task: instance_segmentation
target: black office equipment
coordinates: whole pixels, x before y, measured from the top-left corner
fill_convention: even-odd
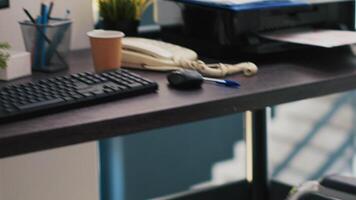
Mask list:
[[[354,195],[356,199],[356,178],[354,177],[345,176],[339,175],[332,175],[324,178],[320,183],[323,186],[329,188],[331,188],[338,191],[350,194],[350,195]]]
[[[320,181],[309,181],[301,185],[296,188],[292,189],[289,198],[286,200],[336,200],[334,199],[343,200],[356,200],[356,179],[353,177],[344,176],[340,175],[332,175],[324,178]]]
[[[258,34],[266,32],[280,30],[289,30],[302,28],[308,29],[312,28],[323,29],[354,30],[354,1],[319,1],[315,2],[301,1],[307,3],[280,7],[265,7],[257,6],[254,8],[238,10],[234,10],[194,3],[194,1],[178,0],[171,0],[183,3],[182,10],[183,22],[183,32],[186,38],[190,38],[189,43],[181,45],[186,45],[202,54],[209,56],[224,56],[229,53],[236,55],[241,52],[245,53],[262,54],[286,51],[293,49],[304,48],[306,46],[268,40]],[[279,1],[270,1],[274,3]]]
[[[0,0],[0,10],[1,8],[5,8],[9,7],[9,0]]]
[[[200,88],[203,82],[203,77],[199,72],[192,70],[178,70],[172,72],[167,76],[167,80],[168,80],[170,86],[175,88],[178,89],[195,89]]]
[[[0,122],[12,120],[19,118],[31,116],[38,114],[49,114],[53,110],[61,110],[65,108],[87,105],[87,103],[97,103],[106,100],[121,98],[152,92],[158,89],[158,84],[126,70],[121,69],[120,70],[105,72],[100,74],[96,74],[89,72],[80,73],[52,78],[31,83],[7,86],[0,89]]]

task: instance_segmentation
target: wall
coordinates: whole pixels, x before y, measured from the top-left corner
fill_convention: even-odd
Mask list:
[[[24,199],[29,200],[79,200],[83,199],[88,200],[99,200],[98,177],[98,160],[96,143],[88,143],[79,145],[24,155],[10,158],[0,159],[0,200],[20,200]],[[10,9],[0,9],[0,41],[6,41],[10,43],[14,49],[20,50],[24,49],[23,42],[18,22],[26,18],[22,10],[24,6],[34,15],[38,13],[40,0],[10,0]],[[92,28],[92,19],[91,4],[89,0],[55,0],[54,16],[63,16],[67,7],[71,11],[71,17],[74,22],[71,48],[76,49],[86,48],[89,46],[85,33]]]
[[[14,49],[23,50],[24,48],[22,37],[20,29],[18,22],[22,20],[27,19],[26,16],[22,10],[22,8],[28,9],[32,14],[34,16],[38,15],[39,11],[39,7],[41,0],[11,0],[9,9],[0,10],[0,41],[6,41],[10,43]],[[56,0],[54,9],[53,16],[64,16],[66,9],[70,9],[71,13],[70,17],[73,21],[73,27],[72,42],[71,47],[74,49],[80,49],[89,47],[89,43],[87,38],[85,34],[87,31],[92,29],[93,19],[92,15],[91,0],[74,0],[70,1],[66,0]]]
[[[62,148],[8,158],[0,159],[0,200],[83,200],[99,200],[98,177],[98,161],[96,143],[88,143],[79,145]]]

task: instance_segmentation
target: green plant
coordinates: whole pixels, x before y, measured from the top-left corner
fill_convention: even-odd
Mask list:
[[[7,51],[10,47],[11,46],[7,43],[0,43],[0,69],[3,69],[7,67],[7,62],[9,58],[10,55],[9,54]]]
[[[100,17],[105,21],[114,22],[125,20],[140,20],[141,17],[143,13],[147,8],[147,7],[153,3],[153,0],[98,0],[99,12]]]

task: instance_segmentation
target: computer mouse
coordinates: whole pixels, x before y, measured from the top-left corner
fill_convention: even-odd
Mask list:
[[[170,86],[177,89],[195,89],[200,88],[203,82],[203,77],[199,72],[192,70],[185,70],[187,69],[183,70],[174,71],[169,74],[168,73],[167,79],[169,83],[169,87]]]

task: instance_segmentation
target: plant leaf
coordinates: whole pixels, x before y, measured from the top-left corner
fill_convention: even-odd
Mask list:
[[[10,56],[8,52],[7,51],[9,48],[10,50],[10,45],[7,43],[0,43],[0,69],[6,68],[7,66],[7,62]]]
[[[140,20],[141,17],[143,13],[147,8],[147,7],[153,3],[153,0],[98,0],[99,10],[99,14],[102,20],[106,20],[112,22],[114,22],[126,20]]]

